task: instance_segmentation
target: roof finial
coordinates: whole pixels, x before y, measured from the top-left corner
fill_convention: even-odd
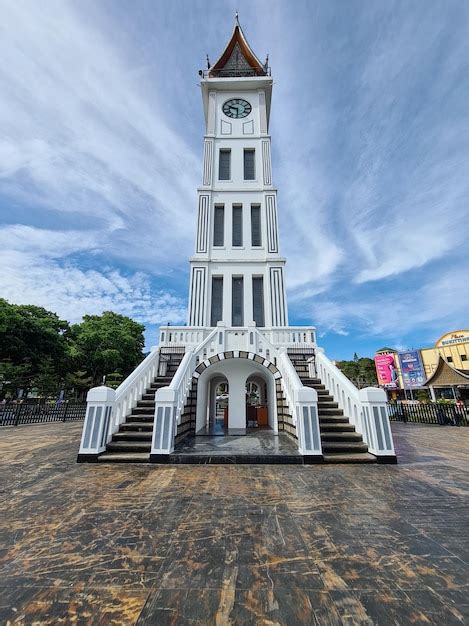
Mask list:
[[[210,69],[210,63],[208,53],[206,54],[207,68],[208,69]]]
[[[236,8],[235,15],[235,21],[236,25],[240,26],[239,25],[239,14],[237,9]]]

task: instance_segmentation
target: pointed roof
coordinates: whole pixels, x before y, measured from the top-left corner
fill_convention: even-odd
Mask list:
[[[424,384],[425,386],[434,385],[458,385],[460,384],[469,385],[469,370],[461,370],[451,367],[449,363],[440,355],[436,368],[432,375],[427,380]]]
[[[224,50],[216,62],[209,69],[208,74],[209,78],[220,77],[245,76],[263,76],[267,75],[267,63],[263,65],[250,47],[241,28],[238,17],[236,12],[233,30],[230,38]]]

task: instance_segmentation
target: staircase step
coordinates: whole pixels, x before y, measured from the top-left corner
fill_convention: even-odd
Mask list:
[[[140,432],[136,431],[124,431],[120,432],[114,434],[112,438],[112,442],[119,441],[147,441],[151,442],[152,436],[152,431],[147,432],[143,431]]]
[[[118,441],[116,442],[112,441],[107,444],[107,451],[126,452],[150,452],[151,446],[151,440],[149,441]]]
[[[155,399],[155,393],[154,391],[151,393],[144,393],[142,396],[142,400],[149,400],[154,401]]]
[[[114,453],[105,452],[98,456],[98,462],[109,462],[132,463],[144,463],[149,462],[150,457],[150,453],[144,452]]]
[[[349,454],[341,453],[343,454],[323,454],[323,459],[325,463],[376,463],[377,461],[376,457],[371,454],[367,453],[363,453]]]
[[[336,423],[335,422],[331,423],[327,423],[321,422],[320,425],[320,429],[321,433],[326,432],[355,432],[355,427],[351,424],[342,422]]]
[[[336,453],[341,452],[348,453],[352,453],[356,452],[361,453],[368,453],[368,446],[363,442],[350,442],[346,441],[342,442],[336,442],[322,441],[322,447],[323,453]]]
[[[333,401],[325,400],[322,398],[318,398],[318,408],[321,409],[338,409],[339,407],[338,403]]]
[[[319,422],[321,425],[330,423],[331,424],[349,424],[349,421],[347,417],[341,416],[332,415],[328,415],[326,416],[319,416]]]
[[[343,411],[342,409],[334,408],[329,408],[321,406],[318,405],[318,413],[320,417],[323,416],[343,416]]]
[[[151,406],[144,406],[142,407],[138,406],[133,408],[132,411],[132,415],[153,415],[154,413],[155,408],[154,404]]]
[[[354,432],[325,432],[321,431],[321,440],[329,442],[358,442],[362,443],[363,439],[361,434]]]
[[[154,408],[155,404],[155,400],[154,398],[152,399],[143,399],[138,401],[137,403],[137,407],[150,407]]]
[[[120,431],[133,431],[152,432],[153,428],[153,420],[146,422],[140,422],[128,421],[120,425]]]
[[[154,420],[154,414],[137,414],[131,413],[126,419],[126,423],[132,422],[133,423],[137,422],[145,424],[153,424]]]

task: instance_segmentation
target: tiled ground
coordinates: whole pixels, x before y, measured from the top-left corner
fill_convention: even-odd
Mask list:
[[[206,466],[85,465],[75,463],[81,425],[71,423],[3,428],[0,432],[0,624],[142,624],[163,625],[289,624],[459,624],[469,622],[469,543],[468,539],[469,429],[393,424],[400,465],[342,466]]]

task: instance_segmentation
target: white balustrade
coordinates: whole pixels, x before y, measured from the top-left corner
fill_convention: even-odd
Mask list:
[[[282,375],[281,382],[282,388],[290,408],[297,433],[299,451],[305,458],[311,462],[322,457],[316,390],[303,385],[287,353],[287,348],[280,348],[277,352],[277,367]]]
[[[395,455],[387,407],[387,398],[384,390],[371,387],[360,390],[329,360],[322,349],[316,348],[314,361],[310,362],[310,377],[318,376],[350,421],[355,427],[356,431],[362,435],[364,440],[367,444],[370,452],[376,455],[381,462],[389,461],[395,463]]]
[[[152,348],[150,353],[122,383],[116,390],[103,386],[94,388],[89,391],[87,397],[87,410],[83,427],[82,440],[78,460],[95,457],[101,452],[105,450],[107,444],[126,417],[137,404],[141,397],[159,373],[160,359],[160,353],[158,348]]]
[[[154,462],[161,460],[174,450],[174,442],[177,426],[189,392],[191,388],[193,374],[199,363],[205,360],[216,351],[219,329],[215,327],[196,349],[189,346],[169,386],[158,390],[155,397],[155,413],[150,460]]]

